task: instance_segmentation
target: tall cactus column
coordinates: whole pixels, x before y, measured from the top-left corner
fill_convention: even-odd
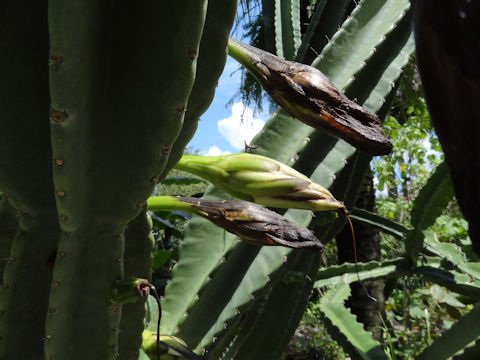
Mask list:
[[[48,51],[47,0],[18,1],[8,0],[0,3],[0,190],[8,195],[8,200],[19,212],[17,233],[11,244],[10,253],[7,258],[0,294],[0,358],[34,360],[42,358],[45,320],[53,263],[58,240],[58,225],[51,171],[51,149],[48,117],[49,103],[48,80]]]
[[[110,303],[110,288],[115,281],[123,277],[124,228],[139,212],[167,163],[170,150],[181,128],[189,94],[193,84],[198,48],[205,18],[206,0],[124,2],[96,0],[88,2],[53,0],[49,4],[49,26],[51,46],[50,61],[51,127],[53,154],[55,191],[62,233],[53,276],[46,327],[45,355],[47,359],[114,359],[117,355],[117,341],[121,307]]]

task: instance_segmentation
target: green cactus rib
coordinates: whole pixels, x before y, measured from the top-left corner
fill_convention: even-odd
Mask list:
[[[295,61],[310,64],[314,58],[318,56],[321,51],[329,40],[336,32],[341,24],[346,15],[347,7],[351,4],[350,0],[337,0],[333,2],[327,0],[318,1],[315,5],[315,11],[310,21],[302,40],[302,43],[298,51]],[[308,54],[308,49],[314,49]]]
[[[55,190],[62,233],[58,251],[65,255],[57,260],[53,275],[49,306],[54,312],[46,321],[45,356],[54,359],[114,359],[118,352],[117,343],[121,306],[110,304],[110,289],[114,282],[123,278],[124,230],[129,221],[137,216],[145,200],[152,191],[167,163],[170,150],[181,129],[187,102],[194,80],[199,45],[205,19],[207,1],[133,3],[94,1],[89,2],[59,1],[49,1],[51,125],[53,155],[57,165],[54,169]]]
[[[127,279],[131,277],[140,278],[151,280],[152,272],[153,258],[151,253],[154,245],[154,239],[151,231],[152,227],[152,222],[144,208],[135,219],[130,221],[125,231],[124,273],[124,278]],[[134,303],[123,305],[120,324],[119,345],[119,360],[137,360],[139,356],[139,351],[142,341],[142,333],[144,328],[145,308],[145,302],[146,298],[140,298]]]
[[[263,310],[258,315],[255,326],[250,328],[242,345],[235,357],[241,359],[264,359],[269,358],[276,359],[281,357],[305,310],[312,287],[314,276],[320,264],[321,257],[319,253],[301,251],[290,254],[289,258],[283,266],[287,275],[291,273],[298,276],[298,281],[283,279],[274,285],[263,306]],[[276,328],[272,329],[273,322]]]
[[[350,218],[354,220],[368,224],[376,228],[385,233],[393,236],[398,239],[403,239],[407,233],[410,229],[402,224],[399,223],[393,220],[363,209],[355,208],[350,211]]]
[[[324,73],[334,84],[338,89],[345,89],[355,78],[355,74],[361,70],[375,53],[378,46],[387,38],[389,33],[395,29],[396,25],[404,16],[410,5],[409,0],[386,0],[376,1],[362,0],[327,44],[312,65]],[[355,51],[351,51],[354,47]]]
[[[336,266],[329,266],[328,268],[322,269],[317,273],[314,286],[316,288],[333,285],[339,281],[342,280],[349,284],[358,281],[358,277],[363,280],[381,278],[398,277],[407,274],[409,270],[403,258],[390,260],[381,262],[373,261],[365,263],[360,263],[356,266],[349,263]]]
[[[17,210],[9,203],[7,194],[0,194],[0,278],[3,282],[3,273],[6,262],[10,254],[11,245],[14,239],[18,229],[18,225],[17,216],[18,218]]]
[[[10,203],[19,211],[17,235],[13,241],[5,268],[0,294],[0,359],[41,359],[43,354],[44,327],[52,268],[58,241],[58,226],[51,171],[51,150],[48,119],[49,100],[48,91],[48,52],[47,1],[3,1],[0,6],[0,61],[0,76],[2,83],[0,90],[0,190],[8,195]]]
[[[186,146],[193,136],[196,130],[200,117],[207,109],[213,99],[218,80],[223,71],[227,55],[227,44],[229,35],[236,13],[238,0],[212,0],[208,1],[207,14],[200,44],[195,81],[189,97],[183,125],[180,133],[173,146],[168,162],[167,169],[170,169],[180,158],[183,154]],[[167,176],[165,170],[161,177]]]
[[[337,328],[341,333],[335,333],[337,341],[345,342],[350,346],[346,347],[352,358],[368,360],[371,359],[388,359],[379,344],[363,327],[352,314],[349,309],[346,308],[343,303],[350,295],[350,287],[345,281],[340,281],[323,295],[320,301],[319,305],[324,315],[328,318],[332,325]]]
[[[290,60],[294,59],[301,44],[300,17],[300,0],[275,0],[275,18],[274,22],[275,26],[276,53],[281,57]]]

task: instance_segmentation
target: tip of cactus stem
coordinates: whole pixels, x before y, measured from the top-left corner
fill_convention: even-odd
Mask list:
[[[316,68],[300,63],[285,60],[267,52],[242,43],[233,39],[229,39],[229,54],[249,70],[255,78],[259,81],[266,92],[281,106],[294,117],[308,125],[327,132],[343,139],[356,147],[373,155],[383,155],[391,153],[392,145],[382,131],[381,122],[377,116],[367,111],[353,101],[349,99],[331,83],[329,79]]]

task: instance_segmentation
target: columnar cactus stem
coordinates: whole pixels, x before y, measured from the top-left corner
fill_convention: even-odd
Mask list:
[[[0,359],[42,359],[43,352],[44,327],[52,268],[58,241],[58,226],[51,171],[51,155],[50,132],[48,121],[49,98],[48,89],[48,52],[47,1],[43,0],[33,1],[5,1],[0,4],[0,76],[2,84],[0,88],[0,191],[8,194],[10,203],[19,210],[19,230],[12,244],[5,268],[0,294]]]
[[[48,359],[114,359],[118,352],[117,343],[121,306],[110,303],[110,287],[123,276],[124,230],[129,221],[136,217],[165,167],[173,143],[181,128],[188,98],[194,81],[196,61],[206,8],[206,0],[134,2],[109,2],[98,0],[86,2],[53,0],[49,2],[50,58],[51,128],[54,159],[57,165],[54,169],[55,190],[62,232],[58,251],[65,255],[57,260],[54,270],[49,306],[55,312],[47,319],[45,353]]]
[[[168,162],[167,171],[178,161],[183,154],[186,146],[193,136],[196,130],[200,117],[207,109],[213,99],[219,78],[223,71],[227,55],[227,45],[231,27],[232,27],[237,8],[237,0],[209,0],[206,19],[199,50],[200,55],[197,64],[197,69],[195,81],[188,102],[182,129],[173,147],[171,155]],[[164,171],[164,176],[168,173]]]

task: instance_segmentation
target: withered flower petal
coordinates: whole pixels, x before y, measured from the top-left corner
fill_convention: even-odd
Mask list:
[[[324,246],[316,237],[313,232],[306,228],[298,225],[290,221],[277,213],[253,203],[244,201],[210,200],[206,200],[188,197],[179,197],[175,199],[190,204],[195,213],[209,220],[218,226],[238,236],[243,239],[260,245],[275,246],[284,246],[292,248],[309,248],[319,250],[323,250]]]
[[[361,106],[347,98],[342,92],[338,90],[324,74],[314,67],[299,63],[285,60],[265,51],[230,38],[229,43],[229,54],[247,68],[258,81],[269,95],[292,116],[312,127],[323,130],[348,142],[354,146],[373,155],[382,155],[391,153],[392,145],[388,139],[383,133],[380,119],[375,115],[365,110]]]

